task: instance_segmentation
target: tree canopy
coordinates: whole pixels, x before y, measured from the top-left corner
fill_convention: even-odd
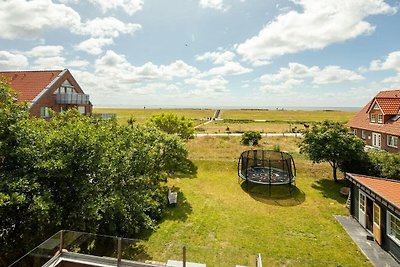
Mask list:
[[[251,145],[249,144],[255,145],[259,144],[258,143],[261,139],[262,138],[260,132],[256,131],[246,131],[246,132],[242,134],[241,141],[242,144],[247,145]]]
[[[162,113],[158,115],[154,115],[149,119],[148,124],[153,125],[163,131],[169,134],[176,134],[182,138],[187,140],[193,137],[194,131],[194,125],[193,121],[182,116],[181,117],[175,114],[171,113]]]
[[[318,163],[323,161],[328,162],[332,166],[333,179],[337,182],[337,168],[344,170],[344,166],[349,166],[348,162],[353,159],[362,158],[364,154],[364,142],[359,138],[355,136],[342,124],[338,122],[329,121],[325,121],[310,127],[312,128],[304,132],[304,138],[299,146],[301,152],[307,154],[312,161]]]
[[[0,207],[0,246],[2,250],[0,261],[6,264],[43,241],[43,237],[51,235],[61,229],[65,229],[131,237],[146,229],[152,229],[161,217],[166,203],[166,191],[165,182],[168,174],[179,170],[181,163],[185,164],[187,160],[186,146],[178,136],[167,134],[154,127],[133,125],[123,126],[117,124],[116,120],[105,120],[81,115],[77,110],[70,110],[61,114],[56,114],[49,120],[29,118],[26,105],[16,103],[12,91],[5,80],[0,81]]]

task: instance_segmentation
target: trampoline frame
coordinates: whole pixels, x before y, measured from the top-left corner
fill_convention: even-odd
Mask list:
[[[296,176],[296,169],[295,164],[293,158],[289,153],[285,152],[280,152],[269,150],[257,149],[259,150],[249,150],[242,152],[239,158],[238,165],[238,177],[246,182],[246,190],[248,190],[248,182],[252,183],[259,184],[269,185],[269,192],[271,195],[271,185],[289,185],[289,190],[291,194],[292,184],[295,184]],[[266,179],[262,180],[260,179],[256,180],[249,177],[249,170],[254,170],[258,168],[265,169],[268,174]],[[277,169],[281,174],[283,173],[287,175],[287,177],[284,182],[282,178],[278,181],[274,181],[272,178],[272,173],[273,169],[276,173]]]

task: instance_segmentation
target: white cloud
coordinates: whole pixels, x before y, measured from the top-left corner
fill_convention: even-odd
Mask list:
[[[144,2],[143,0],[92,0],[88,0],[92,3],[100,8],[104,13],[108,11],[113,9],[122,8],[127,14],[132,15],[138,11],[142,9]]]
[[[195,89],[191,90],[189,94],[191,95],[210,98],[217,97],[225,94],[230,91],[227,88],[228,81],[221,76],[217,76],[210,79],[201,79],[193,77],[184,80],[185,83],[194,87]]]
[[[251,72],[252,70],[253,69],[243,67],[242,65],[236,62],[227,62],[222,66],[215,67],[206,72],[199,75],[201,77],[212,75],[218,76],[219,75],[223,76],[228,75],[239,75]]]
[[[141,29],[141,25],[129,23],[125,23],[113,17],[108,17],[104,18],[97,18],[93,19],[81,24],[73,30],[75,33],[85,35],[90,35],[93,37],[117,37],[121,34],[132,34],[137,30]]]
[[[212,52],[207,52],[201,55],[196,55],[196,60],[201,61],[210,61],[214,64],[223,64],[227,62],[231,61],[234,59],[235,55],[234,53],[230,51],[226,51],[221,49],[216,50],[218,51]]]
[[[399,88],[400,86],[400,73],[399,73],[395,76],[391,76],[386,78],[381,82],[385,83],[390,84],[391,87],[394,88]]]
[[[55,46],[49,45],[45,46],[37,46],[31,49],[31,50],[24,53],[26,56],[33,57],[49,57],[60,56],[62,53],[64,49],[64,47],[59,45]]]
[[[114,43],[112,38],[90,38],[90,39],[83,41],[74,47],[78,50],[84,51],[88,53],[93,55],[97,55],[103,52],[103,47],[106,46],[110,45]]]
[[[62,4],[56,4],[49,0],[37,0],[33,1],[21,0],[15,0],[11,1],[0,1],[0,26],[1,24],[0,38],[11,39],[21,38],[22,39],[32,39],[37,38],[45,31],[49,29],[66,28],[70,28],[77,27],[80,23],[80,15],[72,9]]]
[[[199,3],[200,7],[205,8],[209,8],[213,9],[222,10],[223,8],[223,0],[200,0]]]
[[[90,63],[86,60],[74,59],[76,60],[72,60],[68,62],[67,61],[67,66],[70,68],[76,68],[83,69],[89,65]]]
[[[44,57],[38,58],[34,61],[33,66],[34,69],[64,69],[65,67],[65,59],[64,57],[56,56],[54,57]]]
[[[307,78],[312,79],[311,83],[317,85],[321,85],[341,83],[347,81],[356,81],[364,79],[364,77],[350,70],[340,68],[339,66],[328,66],[322,69],[317,66],[309,67],[305,65],[297,63],[289,63],[287,68],[280,68],[279,72],[275,74],[265,74],[260,77],[261,87],[261,91],[275,93],[282,92],[286,92],[301,84],[303,84]]]
[[[244,59],[252,62],[263,61],[268,61],[274,57],[306,50],[311,49],[321,49],[333,43],[342,42],[356,37],[363,34],[369,34],[375,30],[375,26],[364,20],[367,16],[382,14],[392,14],[397,12],[397,8],[390,6],[382,0],[354,0],[350,1],[346,0],[327,0],[323,1],[307,0],[293,0],[293,3],[300,5],[304,12],[292,11],[279,15],[272,21],[265,25],[261,31],[255,36],[248,39],[243,43],[235,45],[236,50]]]
[[[370,66],[370,70],[376,71],[377,70],[385,70],[392,69],[398,71],[400,71],[400,51],[396,51],[389,53],[385,60],[384,61],[380,60],[375,60],[371,61]]]
[[[27,67],[28,65],[28,59],[23,55],[17,54],[13,54],[7,51],[0,51],[0,69],[3,70],[8,70],[23,69]]]

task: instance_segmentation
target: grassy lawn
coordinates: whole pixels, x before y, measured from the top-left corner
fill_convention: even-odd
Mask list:
[[[179,188],[179,199],[177,207],[169,207],[165,218],[154,233],[150,235],[144,245],[147,256],[158,261],[166,261],[170,259],[181,259],[181,249],[184,244],[187,248],[187,261],[207,263],[207,266],[234,266],[238,264],[254,266],[255,254],[262,253],[264,266],[349,266],[371,266],[333,216],[337,214],[347,215],[348,211],[345,206],[346,199],[341,197],[338,191],[342,184],[335,184],[330,177],[331,168],[326,164],[314,165],[298,153],[297,143],[299,139],[287,137],[271,137],[261,141],[264,147],[271,148],[278,144],[282,150],[289,151],[293,154],[298,172],[295,190],[290,195],[287,186],[274,186],[270,197],[266,186],[250,186],[248,192],[237,180],[237,157],[248,148],[240,145],[238,137],[202,137],[191,140],[188,144],[191,159],[198,168],[197,176],[191,177],[170,179],[169,184]]]
[[[159,114],[164,112],[169,112],[192,119],[194,120],[196,124],[200,123],[200,120],[207,118],[212,117],[214,113],[214,110],[208,109],[148,109],[127,109],[105,108],[94,108],[93,113],[117,113],[117,119],[120,123],[125,124],[130,117],[134,118],[139,122],[143,122],[149,118],[153,115]]]
[[[286,110],[282,111],[272,110],[223,110],[221,117],[224,119],[246,119],[257,120],[280,121],[300,121],[309,122],[322,121],[327,119],[337,121],[346,122],[356,114],[356,112],[334,111],[315,111],[293,110]]]

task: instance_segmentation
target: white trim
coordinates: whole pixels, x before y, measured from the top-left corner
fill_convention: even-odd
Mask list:
[[[397,219],[400,220],[400,218],[399,218],[395,215],[389,211],[387,209],[386,228],[386,235],[394,242],[399,246],[400,246],[400,240],[395,237],[393,237],[393,236],[389,234],[391,228],[390,219],[390,215],[391,215]]]
[[[67,69],[65,69],[61,71],[58,76],[53,79],[32,101],[32,105],[34,104],[43,97],[46,92],[55,84],[58,80],[59,79],[69,70]]]

